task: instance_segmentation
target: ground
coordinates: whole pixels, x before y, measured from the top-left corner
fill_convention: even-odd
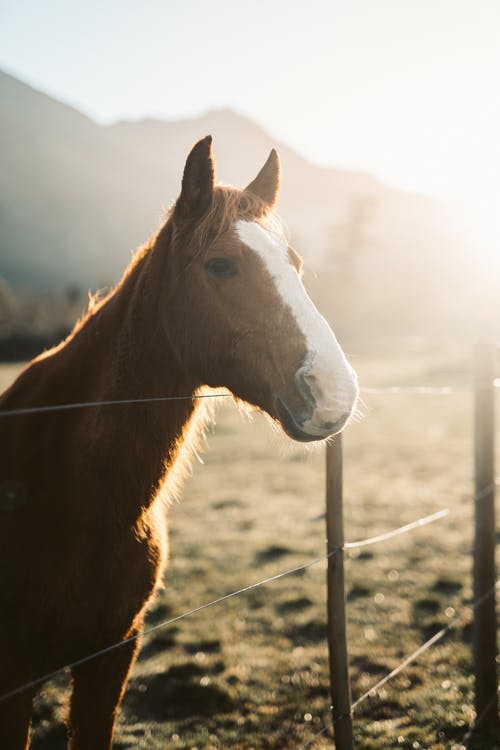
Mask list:
[[[436,354],[431,358],[414,355],[352,358],[364,386],[451,384],[455,392],[445,396],[404,394],[364,395],[364,420],[349,426],[344,436],[346,540],[356,540],[385,531],[445,508],[451,512],[445,519],[380,544],[350,552],[346,558],[348,634],[353,700],[361,695],[439,629],[464,612],[471,599],[472,533],[472,401],[466,357]],[[123,702],[114,747],[180,750],[297,750],[330,721],[325,596],[325,561],[220,603],[146,636]],[[305,449],[280,437],[261,414],[249,421],[228,401],[218,406],[216,423],[180,499],[170,510],[171,558],[163,588],[150,612],[149,627],[247,585],[325,555],[324,447]],[[474,716],[470,617],[359,707],[354,716],[355,746],[361,750],[413,749],[459,750]],[[36,702],[32,747],[36,750],[63,748],[67,681],[64,676],[45,685]],[[330,733],[311,745],[317,750],[333,747]],[[14,376],[16,367],[0,368],[0,386]],[[484,737],[474,747],[492,750],[500,745]]]

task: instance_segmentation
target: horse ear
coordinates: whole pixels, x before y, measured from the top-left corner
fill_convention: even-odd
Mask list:
[[[177,201],[174,212],[175,218],[181,219],[198,218],[208,209],[212,202],[215,179],[215,168],[212,153],[212,136],[208,135],[194,145],[187,158],[183,175],[181,193]]]
[[[280,160],[277,151],[273,148],[270,153],[266,162],[256,177],[245,189],[262,199],[271,209],[276,202],[280,187]]]

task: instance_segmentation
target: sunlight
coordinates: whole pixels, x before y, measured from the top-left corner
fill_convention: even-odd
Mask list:
[[[471,238],[478,247],[485,255],[485,262],[500,265],[500,197],[497,195],[483,195],[475,198],[464,205],[466,228],[471,233]]]

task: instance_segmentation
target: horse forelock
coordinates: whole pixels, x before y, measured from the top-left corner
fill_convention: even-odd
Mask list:
[[[224,185],[217,185],[214,190],[212,202],[208,210],[197,221],[190,225],[182,224],[176,224],[174,228],[174,240],[176,244],[182,244],[184,239],[191,246],[193,255],[198,255],[204,252],[209,245],[215,242],[224,234],[235,226],[239,220],[258,222],[274,234],[284,238],[286,233],[282,220],[278,216],[262,199],[250,192]],[[172,221],[174,206],[167,213],[166,223]]]

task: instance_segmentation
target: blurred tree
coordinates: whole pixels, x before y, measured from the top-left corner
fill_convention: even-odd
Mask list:
[[[360,317],[363,306],[360,302],[365,281],[361,272],[366,254],[375,248],[374,230],[379,199],[371,195],[355,195],[350,200],[343,219],[332,225],[328,231],[326,241],[326,251],[322,266],[314,277],[311,277],[308,284],[315,299],[340,336],[351,339],[360,333]]]
[[[16,300],[15,296],[7,282],[4,278],[0,276],[0,333],[6,331],[14,318],[16,317]]]
[[[331,227],[328,238],[328,248],[329,260],[336,271],[339,281],[344,285],[356,285],[358,271],[363,259],[363,255],[372,247],[372,234],[378,201],[376,197],[368,195],[358,195],[351,199],[345,219]]]

